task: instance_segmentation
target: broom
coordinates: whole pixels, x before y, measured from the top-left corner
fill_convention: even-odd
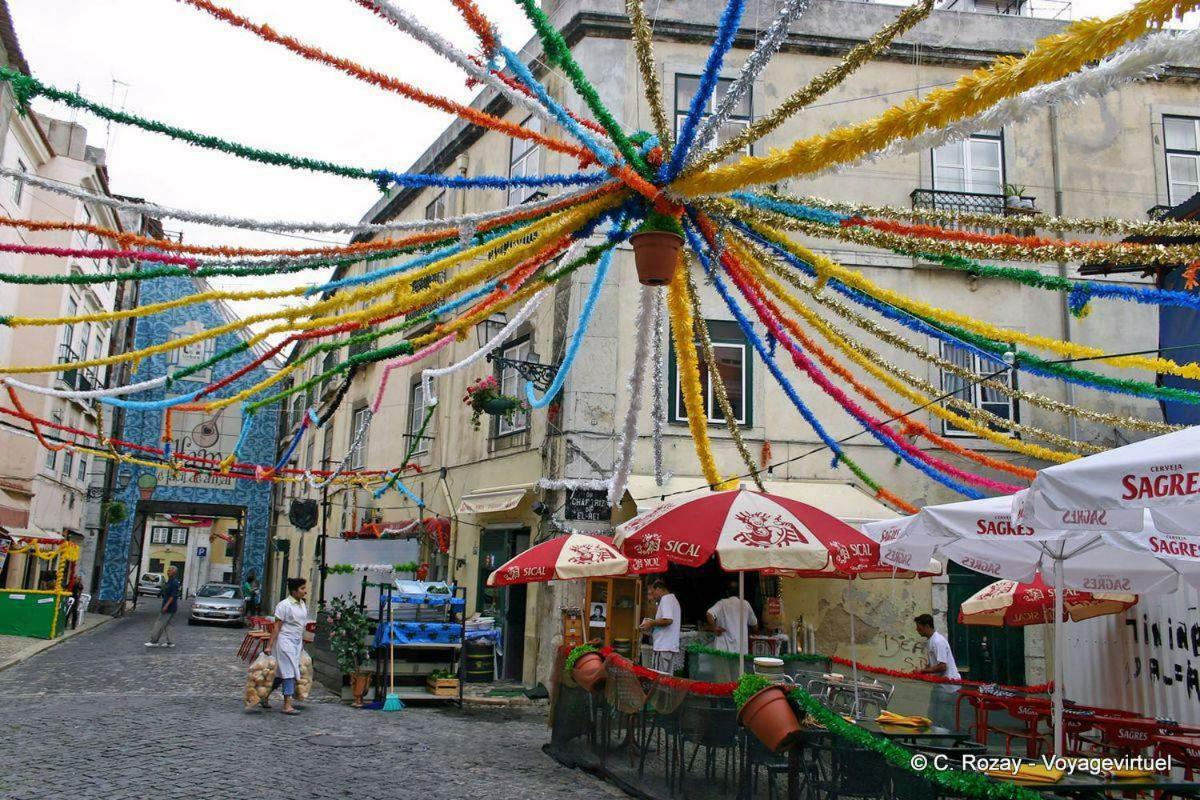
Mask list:
[[[383,712],[394,712],[402,710],[404,706],[395,692],[394,681],[394,647],[395,631],[392,624],[393,619],[392,610],[393,606],[390,588],[388,594],[388,611],[387,615],[388,623],[389,658],[389,689],[382,708]]]

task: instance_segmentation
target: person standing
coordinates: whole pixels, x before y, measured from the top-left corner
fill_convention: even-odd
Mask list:
[[[168,580],[161,590],[160,596],[161,604],[160,613],[154,624],[149,641],[144,644],[148,647],[156,647],[160,646],[171,647],[176,645],[170,640],[169,627],[177,610],[181,587],[177,574],[177,568],[172,564],[167,570]],[[166,639],[165,644],[158,641],[165,635]]]
[[[653,652],[652,669],[668,675],[674,674],[681,666],[680,642],[681,608],[677,599],[667,588],[666,583],[661,579],[655,579],[650,586],[649,596],[657,603],[655,617],[643,620],[640,626],[641,630],[651,634]]]
[[[748,651],[748,633],[758,626],[758,620],[749,602],[739,598],[738,585],[737,581],[731,581],[727,586],[726,596],[713,605],[708,611],[706,616],[709,630],[715,634],[712,646],[716,649],[735,654],[742,658]],[[737,660],[733,659],[717,658],[715,662],[716,680],[723,681],[736,680],[739,673]]]
[[[256,615],[259,613],[258,602],[258,587],[256,573],[251,570],[246,576],[242,584],[243,594],[246,600],[246,609],[248,615]]]
[[[948,641],[944,635],[936,631],[932,614],[921,614],[914,619],[918,634],[927,639],[926,652],[926,666],[916,671],[919,673],[938,677],[953,681],[962,680],[954,656]],[[950,729],[954,729],[955,708],[959,687],[957,683],[940,683],[932,688],[930,697],[929,716],[934,724]]]
[[[70,584],[71,603],[70,620],[71,630],[77,629],[81,611],[80,604],[83,591],[83,581],[77,574]]]
[[[284,699],[281,714],[294,715],[299,713],[293,703],[297,679],[300,675],[304,633],[308,618],[305,600],[308,592],[306,580],[302,578],[288,578],[287,582],[288,596],[279,602],[274,611],[275,621],[268,644],[264,652],[275,657],[277,664],[276,676],[271,690],[281,686]],[[270,707],[265,697],[260,703],[265,709]]]

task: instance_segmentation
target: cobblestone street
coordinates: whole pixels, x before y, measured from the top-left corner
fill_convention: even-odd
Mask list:
[[[175,649],[144,648],[156,604],[151,601],[129,616],[79,635],[0,674],[0,799],[44,800],[48,795],[101,800],[128,798],[362,798],[574,798],[579,796],[624,797],[618,790],[582,773],[562,767],[540,751],[548,736],[544,709],[490,708],[460,710],[410,707],[401,712],[357,711],[325,694],[312,697],[300,717],[287,718],[274,710],[245,712],[241,699],[245,672],[235,653],[243,632],[239,629],[188,626],[181,612],[173,626]]]

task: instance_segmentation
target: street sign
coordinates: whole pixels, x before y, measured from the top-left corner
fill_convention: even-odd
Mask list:
[[[565,512],[565,519],[569,520],[590,521],[608,521],[611,517],[611,509],[608,503],[606,490],[600,489],[574,489],[567,492]]]
[[[203,557],[207,556],[207,552],[208,548],[202,546],[196,548],[196,557]]]

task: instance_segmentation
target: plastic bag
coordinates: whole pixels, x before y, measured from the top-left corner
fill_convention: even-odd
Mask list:
[[[277,671],[277,660],[264,653],[258,656],[249,668],[245,688],[244,701],[248,710],[257,705],[268,697]]]
[[[300,667],[300,675],[296,682],[295,699],[301,701],[306,699],[311,692],[313,675],[313,662],[311,657],[306,651],[302,651]]]

